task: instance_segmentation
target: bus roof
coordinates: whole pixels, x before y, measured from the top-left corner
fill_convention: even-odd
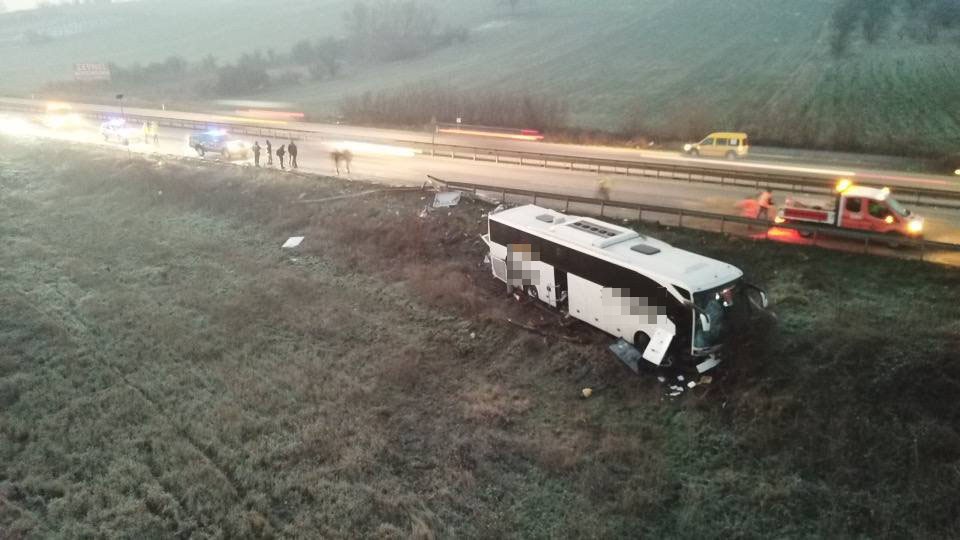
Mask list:
[[[533,205],[526,205],[491,214],[490,219],[525,231],[547,239],[576,247],[586,253],[603,258],[651,277],[665,284],[674,284],[694,292],[712,289],[731,282],[743,276],[742,271],[732,265],[674,247],[664,242],[620,226],[580,216],[571,216]]]

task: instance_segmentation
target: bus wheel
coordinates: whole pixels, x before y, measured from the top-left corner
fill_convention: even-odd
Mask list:
[[[525,293],[530,297],[534,299],[539,299],[538,291],[536,287],[537,286],[529,285],[524,288]]]
[[[634,347],[642,354],[650,343],[650,338],[645,332],[637,331],[634,336]]]

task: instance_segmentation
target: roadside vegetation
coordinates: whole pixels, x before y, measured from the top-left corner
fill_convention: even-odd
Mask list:
[[[956,537],[960,526],[960,414],[951,399],[960,392],[958,272],[949,268],[646,226],[645,231],[689,249],[737,264],[773,294],[779,325],[740,345],[739,358],[718,370],[715,380],[671,402],[653,375],[634,376],[605,351],[606,337],[581,327],[572,341],[556,338],[550,314],[507,298],[482,266],[479,234],[490,206],[464,199],[456,209],[419,216],[432,197],[421,191],[337,198],[371,189],[370,185],[202,163],[129,159],[113,152],[0,140],[0,462],[0,536],[253,537],[291,536],[417,538],[448,537]],[[307,236],[301,251],[284,254],[278,245],[293,234]],[[504,322],[506,318],[545,328],[547,338]],[[590,400],[577,397],[585,385],[598,389]]]

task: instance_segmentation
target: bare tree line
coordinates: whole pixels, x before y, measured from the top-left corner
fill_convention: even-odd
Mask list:
[[[956,0],[839,0],[832,17],[832,33],[830,41],[831,52],[838,56],[846,53],[855,37],[861,34],[866,44],[873,44],[895,28],[897,36],[902,39],[909,39],[920,42],[934,42],[945,33],[960,27],[960,1]]]
[[[569,109],[563,101],[554,97],[518,92],[495,90],[463,91],[430,83],[407,86],[399,89],[371,92],[345,98],[341,103],[340,110],[344,118],[351,122],[364,123],[381,123],[403,126],[420,126],[429,124],[435,120],[439,122],[453,122],[460,117],[464,123],[507,127],[545,130],[563,128],[566,124]]]

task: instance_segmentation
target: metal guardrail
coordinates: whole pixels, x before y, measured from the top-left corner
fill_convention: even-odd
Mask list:
[[[787,189],[791,192],[821,194],[832,193],[837,179],[806,175],[796,175],[775,171],[753,171],[712,166],[645,161],[593,158],[582,156],[496,149],[474,146],[442,144],[421,141],[393,140],[394,143],[410,146],[430,155],[489,162],[612,174],[618,174],[728,186]],[[252,136],[283,138],[298,140],[320,138],[321,134],[311,130],[270,128],[241,122],[213,122],[176,119],[167,117],[126,113],[126,117],[138,121],[152,121],[161,126],[189,129],[224,128],[236,133]],[[914,205],[955,209],[960,209],[960,191],[913,187],[897,187],[896,191],[898,200]],[[41,107],[0,102],[0,109],[44,113]],[[100,120],[116,117],[116,112],[77,111]]]
[[[480,147],[414,142],[407,142],[432,155],[454,158],[546,168],[557,168],[576,171],[642,176],[660,179],[675,180],[724,186],[785,189],[797,193],[833,194],[836,180],[820,177],[788,174],[774,171],[749,171],[694,165],[591,158],[567,155],[508,150],[492,149]],[[896,187],[897,200],[914,205],[955,209],[960,209],[960,191],[941,190],[928,188]],[[857,182],[862,185],[869,186],[867,182]]]
[[[599,207],[599,216],[604,217],[606,208],[635,211],[637,220],[644,221],[644,213],[674,216],[678,218],[678,228],[703,229],[684,225],[684,218],[690,218],[711,221],[719,224],[718,230],[721,234],[732,232],[729,225],[762,226],[767,230],[765,235],[768,239],[770,227],[793,230],[810,235],[813,246],[821,236],[863,242],[863,253],[904,256],[908,248],[920,256],[911,257],[926,260],[929,252],[941,251],[960,252],[960,244],[955,244],[935,241],[844,229],[812,224],[787,223],[774,225],[773,223],[744,217],[693,210],[631,202],[610,200],[487,185],[445,180],[428,176],[432,180],[450,189],[474,193],[498,193],[500,202],[506,202],[507,194],[531,198],[534,205],[540,200],[563,202],[563,211],[568,212],[571,204],[581,204]],[[884,248],[880,252],[875,248]],[[895,248],[890,245],[896,243]]]

